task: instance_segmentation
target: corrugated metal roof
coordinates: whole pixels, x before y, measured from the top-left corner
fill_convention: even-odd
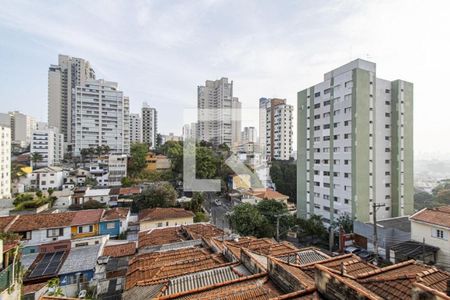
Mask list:
[[[191,274],[174,278],[169,281],[168,288],[165,290],[164,295],[168,295],[182,292],[190,290],[194,290],[199,288],[216,284],[240,278],[229,266],[227,267],[219,268]]]
[[[163,284],[156,284],[158,285],[137,286],[133,287],[133,288],[128,290],[123,293],[122,298],[125,299],[141,300],[152,299],[156,297],[159,293],[161,290],[163,286]]]

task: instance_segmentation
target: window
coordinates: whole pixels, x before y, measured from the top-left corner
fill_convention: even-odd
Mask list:
[[[159,223],[158,222],[157,227],[162,227],[163,225],[163,223]]]
[[[432,229],[432,237],[433,237],[446,240],[448,239],[448,233],[445,231],[441,229],[433,228]]]
[[[78,233],[89,233],[93,232],[93,225],[86,225],[82,226],[78,226]]]
[[[323,139],[325,141],[329,141],[330,140],[330,136],[324,136]]]
[[[320,130],[320,125],[316,126],[314,126],[314,129],[315,131]]]
[[[334,123],[334,128],[337,128],[339,126],[339,122],[335,122],[337,123]]]
[[[314,105],[314,107],[315,109],[320,108],[320,103],[318,103]]]
[[[390,113],[385,113],[385,117],[390,117]]]
[[[330,117],[330,112],[325,112],[327,113],[323,113],[323,117],[326,118],[326,117]]]
[[[349,162],[351,161],[347,160],[344,160],[344,165],[349,165]]]
[[[49,238],[63,236],[64,232],[63,228],[57,228],[55,229],[47,229],[47,237]]]
[[[348,199],[344,199],[344,203],[347,204],[349,204],[350,200]]]
[[[28,232],[23,232],[18,234],[21,236],[21,239],[26,240],[31,240],[32,238],[32,232],[30,231],[26,231]]]
[[[336,116],[340,114],[340,109],[336,109],[338,110],[335,110],[333,114],[335,115],[333,116]]]
[[[82,243],[77,243],[76,242],[75,247],[79,247],[88,246],[88,242],[84,242]]]
[[[345,83],[345,87],[348,88],[352,88],[353,86],[353,81],[348,81],[346,82]]]
[[[329,188],[330,187],[330,183],[323,183],[323,186]]]
[[[388,125],[387,123],[385,126],[386,129],[389,129],[390,127],[389,123]]]
[[[316,115],[315,114],[314,119],[318,120],[316,119],[320,119],[320,114]]]
[[[345,133],[347,134],[344,134],[344,139],[349,139],[350,138],[350,134],[349,133]]]
[[[324,106],[326,106],[330,105],[331,101],[329,100],[325,101],[324,102]]]
[[[116,225],[115,227],[115,222],[110,222],[106,224],[106,228],[109,229],[115,229]]]
[[[344,122],[344,126],[349,126],[351,123],[351,121],[349,120],[345,121]]]
[[[351,113],[351,107],[348,107],[344,109],[344,113]]]
[[[320,92],[316,92],[314,96],[317,97],[321,96],[320,95]]]
[[[330,128],[330,124],[325,124],[324,127],[324,129],[329,129]]]
[[[390,90],[389,89],[385,89],[385,93],[390,93]]]
[[[328,88],[324,90],[324,94],[329,94],[331,92],[331,88]]]

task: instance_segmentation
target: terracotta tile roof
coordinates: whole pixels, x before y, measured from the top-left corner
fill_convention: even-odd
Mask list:
[[[136,250],[136,243],[134,242],[130,242],[122,244],[105,246],[103,250],[103,256],[119,257],[130,256],[135,254]]]
[[[74,298],[59,296],[48,296],[44,295],[46,296],[42,296],[38,299],[41,300],[79,300],[79,298]]]
[[[447,288],[447,283],[449,279],[450,281],[450,273],[448,272],[443,271],[436,268],[432,268],[428,270],[418,274],[417,277],[417,282],[435,290],[442,292],[446,292]]]
[[[109,220],[125,219],[127,216],[130,210],[129,208],[117,207],[116,208],[112,208],[107,210],[106,209],[103,215],[102,220],[108,221]]]
[[[3,247],[3,253],[4,253],[14,248],[20,244],[20,243],[19,239],[18,241],[10,241],[4,242]]]
[[[162,261],[159,261],[158,258],[150,259],[146,259],[144,264],[147,266],[139,266],[137,269],[134,262],[130,267],[126,279],[126,284],[125,289],[127,290],[137,285],[147,285],[161,282],[170,278],[219,267],[230,265],[230,263],[226,263],[224,257],[220,255],[197,256],[181,259],[172,254]]]
[[[149,230],[150,231],[140,232],[138,238],[138,248],[149,246],[168,244],[187,240],[182,231],[180,227],[168,227],[164,228],[157,228]]]
[[[146,209],[142,210],[139,214],[139,221],[153,221],[170,219],[185,218],[192,217],[194,216],[193,212],[185,210],[186,209],[180,208],[152,208],[150,209]]]
[[[223,230],[222,230],[211,224],[204,224],[196,223],[198,224],[184,225],[181,227],[186,231],[187,235],[191,237],[193,239],[208,238],[215,237],[223,235]]]
[[[245,237],[247,238],[242,238],[237,241],[228,241],[229,244],[242,248],[244,248],[254,252],[258,254],[264,255],[279,256],[298,251],[298,248],[287,242],[278,243],[271,239],[267,238],[258,239],[251,237]]]
[[[40,290],[46,286],[47,286],[47,282],[41,282],[43,283],[38,283],[34,284],[26,285],[23,286],[23,295],[31,294],[32,293],[36,292]]]
[[[378,268],[371,271],[365,273],[361,273],[356,276],[356,278],[361,279],[384,279],[395,278],[398,276],[408,276],[415,275],[422,272],[426,271],[430,269],[430,267],[425,265],[420,264],[413,260],[411,260],[382,268]]]
[[[63,213],[52,213],[40,214],[20,215],[9,228],[8,232],[21,232],[34,230],[38,229],[49,228],[57,228],[70,226],[77,212],[65,212]]]
[[[7,230],[8,225],[12,223],[12,221],[17,217],[15,216],[3,216],[5,217],[0,217],[0,232],[8,231]]]
[[[141,192],[141,188],[137,187],[127,187],[125,188],[120,188],[119,191],[118,195],[131,195],[140,194]]]
[[[85,210],[77,211],[75,216],[72,221],[71,225],[74,226],[79,225],[94,224],[100,222],[100,220],[105,210],[101,209],[93,209],[91,210]]]
[[[448,206],[444,206],[433,208],[426,208],[416,213],[410,217],[411,220],[429,223],[450,228],[450,205],[446,205]]]
[[[383,299],[401,299],[405,300],[408,299],[412,299],[412,292],[413,282],[415,282],[414,276],[410,277],[400,276],[401,277],[382,280],[378,280],[374,279],[370,280],[357,281],[364,287]]]
[[[295,266],[281,260],[274,258],[269,258],[269,265],[271,265],[278,266],[287,271],[297,279],[300,285],[302,285],[305,289],[310,288],[314,288],[315,286],[315,282],[314,278],[312,278],[304,272],[303,272],[299,266]]]

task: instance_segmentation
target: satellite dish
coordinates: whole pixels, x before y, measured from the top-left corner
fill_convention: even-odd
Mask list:
[[[85,290],[81,290],[78,295],[78,298],[84,299],[86,297],[87,291]]]

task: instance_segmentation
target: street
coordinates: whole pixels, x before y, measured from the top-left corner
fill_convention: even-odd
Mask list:
[[[228,219],[226,215],[227,212],[231,211],[231,208],[226,205],[225,201],[218,196],[214,193],[205,193],[205,197],[204,208],[208,211],[211,222],[213,224],[219,228],[224,229],[230,229],[229,223]],[[222,204],[218,206],[215,202],[216,198]]]

